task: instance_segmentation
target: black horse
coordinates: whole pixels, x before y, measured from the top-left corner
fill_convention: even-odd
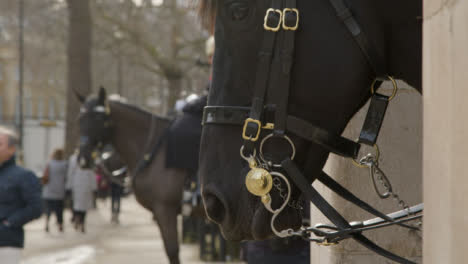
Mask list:
[[[101,87],[98,97],[86,99],[79,97],[82,104],[81,113],[79,118],[80,126],[80,147],[79,162],[82,167],[92,167],[100,149],[107,144],[111,144],[127,166],[132,179],[132,185],[137,201],[145,208],[153,213],[154,220],[158,223],[168,258],[171,264],[180,263],[178,254],[179,248],[177,226],[177,216],[180,211],[184,181],[192,171],[186,168],[180,168],[168,167],[166,161],[167,157],[166,146],[168,144],[169,130],[172,120],[154,115],[134,106],[117,101],[107,99],[105,89]]]
[[[213,68],[213,80],[208,101],[208,106],[251,106],[250,115],[261,113],[256,119],[281,121],[275,124],[275,130],[285,130],[296,149],[294,161],[310,182],[320,174],[330,152],[328,148],[288,132],[281,116],[294,116],[326,131],[330,135],[340,135],[353,115],[367,102],[371,95],[370,85],[375,78],[387,75],[405,81],[421,93],[422,21],[422,1],[393,1],[369,0],[347,1],[347,8],[341,0],[298,1],[290,0],[255,1],[237,0],[202,0],[200,9],[207,20],[215,22],[215,36],[216,46]],[[273,234],[270,222],[272,215],[262,204],[259,198],[249,193],[245,186],[245,176],[250,169],[248,163],[239,157],[240,146],[248,148],[255,137],[259,136],[258,142],[271,132],[265,129],[258,134],[260,123],[248,136],[246,131],[257,125],[255,119],[246,123],[244,130],[234,122],[239,113],[231,110],[220,113],[210,112],[206,113],[200,153],[200,175],[202,179],[203,197],[208,216],[220,225],[226,238],[235,240],[252,239],[265,239]],[[279,230],[300,227],[300,211],[287,206],[278,217],[274,227]],[[291,154],[290,145],[286,140],[274,140],[263,147],[273,157],[283,157]],[[297,198],[300,193],[297,186],[293,186],[292,198]],[[224,118],[223,125],[216,124],[219,117]],[[257,87],[263,85],[268,87],[263,91]],[[280,135],[285,131],[274,131]],[[286,82],[280,75],[286,75]],[[278,30],[275,36],[270,33]],[[242,155],[255,155],[251,152]]]

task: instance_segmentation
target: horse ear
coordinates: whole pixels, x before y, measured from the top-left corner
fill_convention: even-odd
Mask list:
[[[78,101],[83,104],[84,103],[86,99],[85,100],[85,96],[81,95],[76,89],[72,89]]]
[[[104,87],[102,85],[99,90],[98,98],[98,102],[100,105],[104,105],[106,100],[106,91]]]

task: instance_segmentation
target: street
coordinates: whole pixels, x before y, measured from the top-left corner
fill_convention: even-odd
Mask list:
[[[71,214],[68,209],[64,215],[65,231],[62,235],[55,224],[55,216],[51,217],[50,233],[44,232],[45,221],[43,217],[25,226],[26,238],[22,264],[104,264],[108,263],[117,264],[131,263],[135,261],[139,264],[151,264],[168,263],[158,226],[153,222],[151,214],[140,206],[135,200],[133,195],[122,200],[122,209],[120,217],[120,224],[110,224],[110,200],[103,201],[99,200],[97,205],[98,209],[90,211],[87,216],[86,234],[76,232],[70,222]],[[182,263],[193,264],[205,263],[198,259],[198,245],[185,245],[180,247],[180,258]]]

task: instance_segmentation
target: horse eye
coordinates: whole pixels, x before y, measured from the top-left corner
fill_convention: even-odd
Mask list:
[[[237,2],[230,4],[228,8],[229,13],[233,21],[240,21],[244,19],[248,16],[249,11],[249,7],[247,3],[243,2]]]

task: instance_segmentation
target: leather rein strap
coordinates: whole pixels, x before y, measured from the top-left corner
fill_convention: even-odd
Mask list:
[[[149,151],[145,153],[136,166],[133,174],[134,178],[151,164],[154,158],[158,152],[159,152],[163,145],[169,135],[170,130],[171,126],[175,119],[170,121],[169,125],[164,129],[163,133],[154,144]],[[150,140],[153,136],[153,131],[149,131],[148,139],[149,138]],[[155,122],[153,120],[154,116],[151,116],[152,120],[151,122]]]
[[[296,6],[296,0],[272,0],[271,8],[266,13],[264,26],[265,30],[257,65],[254,95],[251,107],[214,106],[205,106],[202,125],[243,125],[242,136],[244,140],[243,147],[244,155],[255,153],[257,143],[262,130],[273,130],[273,136],[284,136],[288,132],[321,146],[331,152],[345,157],[356,158],[360,148],[360,144],[336,134],[331,133],[306,121],[294,116],[288,115],[287,110],[290,87],[290,74],[293,63],[295,32],[299,24],[299,11]],[[342,239],[353,238],[361,244],[376,253],[399,263],[413,263],[378,246],[363,235],[358,231],[353,231],[353,226],[340,214],[317,192],[292,160],[287,158],[281,162],[281,166],[307,199],[313,203],[336,227],[341,232],[348,236],[326,237],[325,242],[336,243]],[[383,58],[373,46],[369,43],[352,14],[342,0],[329,0],[336,12],[338,17],[344,24],[356,41],[378,80],[382,78],[386,72]],[[347,200],[370,213],[382,218],[387,222],[409,227],[396,222],[391,218],[375,209],[355,196],[323,172],[315,178]],[[379,110],[377,122],[370,120],[365,126],[368,131],[366,140],[362,140],[358,142],[369,144],[375,143],[387,105],[377,103],[374,108]],[[274,112],[272,123],[268,123],[270,109]],[[367,116],[375,117],[375,113]],[[377,81],[376,86],[381,84]],[[268,97],[268,106],[266,103]]]

